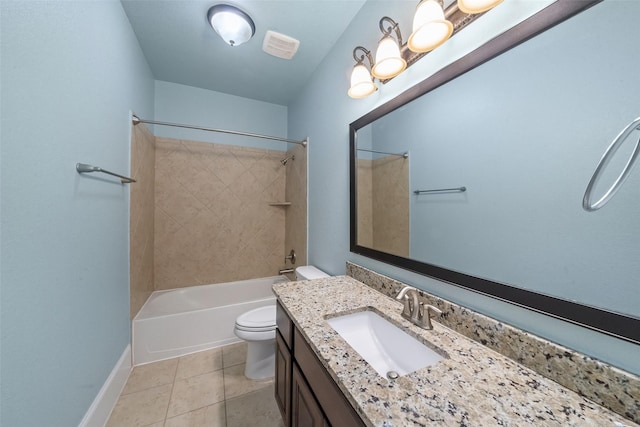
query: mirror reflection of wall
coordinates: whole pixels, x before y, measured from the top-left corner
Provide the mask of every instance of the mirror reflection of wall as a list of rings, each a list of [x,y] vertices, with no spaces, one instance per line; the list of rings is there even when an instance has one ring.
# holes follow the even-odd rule
[[[605,1],[461,76],[363,128],[370,133],[371,148],[384,151],[410,150],[412,163],[407,194],[410,201],[410,258],[498,282],[640,318],[640,294],[636,280],[640,275],[640,192],[640,170],[637,166],[613,200],[598,212],[586,213],[581,205],[585,188],[604,150],[627,124],[640,115],[640,85],[636,84],[640,59],[636,54],[640,31],[635,19],[640,13],[640,2]],[[634,145],[629,140],[614,159],[597,193],[601,194],[623,168]],[[463,187],[468,191],[431,195],[413,195],[415,189]],[[358,233],[358,245],[380,249],[374,240],[372,246]],[[372,184],[372,198],[378,197]],[[374,221],[372,235],[378,231]],[[358,130],[359,149],[362,131]]]

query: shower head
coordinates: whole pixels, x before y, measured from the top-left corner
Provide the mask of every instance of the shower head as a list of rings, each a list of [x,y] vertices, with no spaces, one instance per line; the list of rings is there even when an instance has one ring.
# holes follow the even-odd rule
[[[289,160],[295,160],[295,155],[290,155],[284,158],[285,159],[280,160],[280,162],[282,165],[286,165]]]

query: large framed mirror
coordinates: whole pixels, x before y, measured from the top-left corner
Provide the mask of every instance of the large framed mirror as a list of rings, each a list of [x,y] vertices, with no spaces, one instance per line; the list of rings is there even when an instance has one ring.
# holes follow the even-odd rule
[[[640,28],[635,21],[640,12],[640,2],[559,0],[350,125],[351,221],[351,251],[636,343],[640,343],[640,167],[632,169],[622,187],[607,205],[596,211],[583,210],[583,194],[601,156],[619,132],[640,115],[640,84],[636,83],[640,61],[636,54]],[[607,165],[594,192],[596,199],[611,186],[640,142],[640,127],[633,129]]]

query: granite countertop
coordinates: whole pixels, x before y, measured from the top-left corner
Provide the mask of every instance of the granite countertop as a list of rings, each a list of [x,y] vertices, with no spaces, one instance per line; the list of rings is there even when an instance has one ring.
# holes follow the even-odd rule
[[[346,275],[324,279],[276,284],[273,289],[283,306],[329,373],[368,426],[406,426],[449,425],[472,426],[488,425],[519,426],[531,424],[573,426],[638,426],[632,422],[571,391],[504,356],[438,323],[436,317],[433,330],[423,330],[401,317],[402,304]],[[435,364],[394,380],[383,378],[370,366],[332,329],[325,318],[372,308],[410,334],[434,349],[444,351],[448,357]]]

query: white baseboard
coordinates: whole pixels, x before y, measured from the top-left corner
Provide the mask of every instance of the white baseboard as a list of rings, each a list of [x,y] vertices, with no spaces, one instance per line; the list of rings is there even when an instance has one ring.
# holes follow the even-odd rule
[[[131,345],[128,345],[105,382],[78,427],[103,427],[105,426],[122,390],[123,390],[131,370]]]

